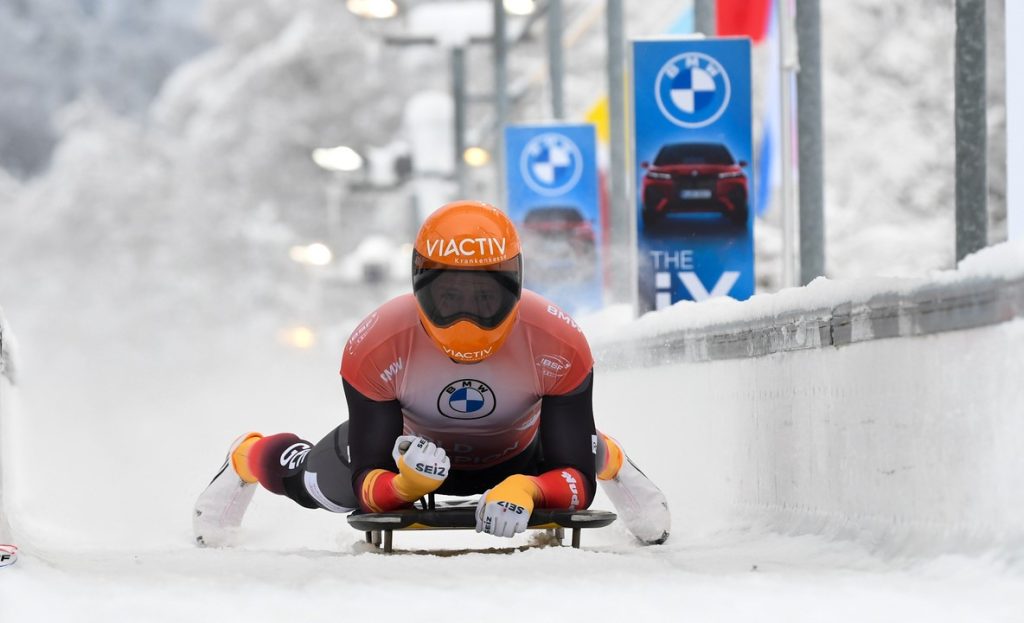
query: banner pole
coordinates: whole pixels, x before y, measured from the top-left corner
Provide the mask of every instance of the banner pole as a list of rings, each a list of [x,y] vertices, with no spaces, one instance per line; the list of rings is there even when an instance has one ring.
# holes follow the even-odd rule
[[[783,241],[781,287],[786,288],[797,285],[796,273],[797,259],[798,204],[799,200],[794,167],[793,124],[793,75],[798,69],[798,63],[793,19],[789,0],[779,0],[779,18],[781,97],[781,135],[782,209],[781,213]]]
[[[1024,2],[1007,0],[1005,4],[1005,49],[1006,103],[1007,116],[1006,125],[1006,152],[1007,190],[1006,202],[1008,239],[1012,241],[1024,240],[1024,185],[1018,176],[1014,176],[1011,172],[1018,171],[1024,166],[1024,39],[1018,35],[1024,31]]]

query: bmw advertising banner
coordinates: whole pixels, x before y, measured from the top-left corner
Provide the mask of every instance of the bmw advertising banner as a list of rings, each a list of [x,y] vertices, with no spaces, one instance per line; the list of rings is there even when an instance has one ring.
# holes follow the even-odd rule
[[[524,257],[524,286],[550,299],[571,314],[603,307],[601,252],[603,234],[599,217],[599,198],[595,127],[591,124],[507,125],[505,134],[508,200],[507,211],[521,233]]]
[[[634,130],[634,165],[639,262],[639,313],[667,307],[680,300],[699,301],[722,295],[744,300],[754,293],[752,181],[752,120],[750,74],[751,46],[748,38],[694,39],[635,40],[633,44]]]

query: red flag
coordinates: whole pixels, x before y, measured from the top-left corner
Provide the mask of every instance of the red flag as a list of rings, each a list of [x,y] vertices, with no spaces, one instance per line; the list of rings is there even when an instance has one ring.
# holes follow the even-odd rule
[[[718,36],[748,36],[756,43],[760,42],[766,35],[773,0],[716,0],[716,28]]]

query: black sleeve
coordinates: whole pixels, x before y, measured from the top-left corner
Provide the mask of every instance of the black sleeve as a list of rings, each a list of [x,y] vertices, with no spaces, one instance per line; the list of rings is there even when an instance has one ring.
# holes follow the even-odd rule
[[[581,384],[568,394],[542,397],[540,432],[545,467],[549,469],[572,467],[584,475],[588,504],[593,501],[596,488],[596,463],[594,446],[596,431],[593,414],[592,397],[593,372],[591,371]]]
[[[358,486],[359,480],[365,472],[375,469],[395,470],[392,451],[396,438],[403,434],[403,416],[399,402],[395,400],[382,402],[369,399],[343,379],[343,384],[349,412],[349,436],[348,441],[354,489]]]

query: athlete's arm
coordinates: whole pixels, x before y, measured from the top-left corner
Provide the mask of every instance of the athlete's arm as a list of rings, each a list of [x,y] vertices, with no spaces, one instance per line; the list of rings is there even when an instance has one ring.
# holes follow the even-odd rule
[[[550,483],[558,485],[567,481],[561,472],[567,471],[579,481],[577,485],[579,500],[577,504],[565,504],[565,493],[560,485],[551,492],[549,486],[544,486],[546,498],[539,507],[554,508],[574,506],[581,509],[589,506],[593,499],[596,488],[596,465],[594,451],[594,436],[596,432],[592,402],[593,374],[592,370],[577,387],[566,394],[544,396],[542,400],[539,431],[545,463],[555,468],[537,477],[544,484]]]
[[[525,530],[534,508],[587,508],[594,497],[596,468],[594,455],[595,431],[592,406],[592,371],[578,387],[566,394],[546,396],[542,399],[540,433],[545,463],[556,467],[535,477],[516,473],[483,494],[478,503],[476,514],[476,531],[509,538]]]
[[[392,469],[394,465],[391,453],[395,439],[403,433],[403,417],[399,400],[379,401],[371,400],[352,386],[347,380],[342,380],[349,413],[349,446],[351,467],[354,479],[358,479],[367,471],[374,469]]]
[[[379,512],[397,509],[437,489],[445,479],[450,465],[443,451],[425,440],[403,437],[403,417],[398,400],[373,401],[343,380],[349,412],[349,448],[354,489],[364,511]],[[401,440],[412,441],[405,457],[396,452]],[[406,463],[407,456],[414,456],[415,460]],[[397,464],[398,472],[393,471]]]
[[[555,468],[536,476],[513,474],[485,493],[478,502],[476,531],[507,537],[526,530],[533,508],[587,508],[593,499],[596,486],[594,446],[596,433],[592,405],[592,371],[576,388],[566,394],[543,396],[541,409],[540,434],[545,463]]]

